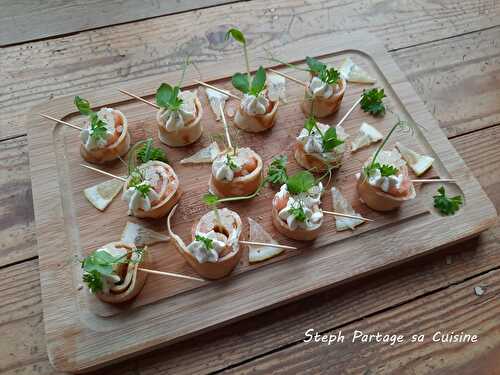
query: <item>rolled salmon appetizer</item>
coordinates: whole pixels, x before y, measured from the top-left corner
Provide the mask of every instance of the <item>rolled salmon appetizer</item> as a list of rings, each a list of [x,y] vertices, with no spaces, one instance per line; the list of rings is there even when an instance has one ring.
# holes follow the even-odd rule
[[[102,301],[113,304],[117,304],[127,302],[134,298],[140,293],[146,282],[148,273],[138,272],[138,267],[149,266],[151,262],[151,258],[147,248],[141,249],[137,249],[135,245],[122,242],[112,242],[98,249],[83,260],[82,267],[84,271],[83,276],[83,280],[93,294]]]
[[[181,192],[179,186],[179,179],[170,165],[160,161],[154,160],[140,165],[131,174],[124,184],[122,199],[128,203],[128,214],[140,218],[160,218],[166,216],[171,209],[179,200],[181,196]]]
[[[196,92],[188,91],[181,91],[177,88],[172,95],[176,94],[177,102],[172,99],[169,103],[158,99],[158,97],[162,98],[161,93],[166,84],[162,84],[158,90],[157,95],[157,102],[160,107],[156,116],[158,128],[158,133],[160,141],[165,144],[172,147],[182,147],[193,143],[199,139],[202,133],[203,129],[201,121],[203,113],[201,103],[197,96]]]
[[[255,133],[265,131],[273,127],[275,123],[277,111],[279,105],[279,101],[274,101],[270,100],[266,91],[256,96],[249,94],[244,94],[234,118],[234,125],[245,131]]]
[[[415,188],[408,174],[408,169],[405,162],[397,151],[381,151],[376,162],[373,166],[370,159],[363,168],[357,183],[357,187],[360,198],[367,206],[376,211],[390,211],[399,208],[404,202],[416,198],[416,193]]]
[[[128,130],[128,122],[125,116],[121,111],[110,108],[102,108],[97,112],[92,111],[89,102],[77,96],[75,99],[75,103],[81,114],[88,116],[88,118],[80,133],[80,141],[81,139],[80,152],[82,158],[91,163],[98,164],[102,164],[116,160],[127,153],[130,147],[130,136]]]
[[[213,280],[222,278],[231,273],[238,263],[241,257],[241,250],[239,244],[239,239],[243,229],[241,218],[237,213],[226,208],[218,209],[217,212],[211,211],[202,216],[197,224],[194,225],[192,231],[192,242],[187,246],[182,239],[172,231],[171,224],[171,219],[175,211],[175,207],[168,216],[167,223],[169,234],[174,240],[178,251],[183,256],[186,261],[198,274],[204,278]]]
[[[212,172],[209,183],[211,191],[219,197],[225,197],[244,196],[253,194],[261,185],[263,178],[263,163],[261,157],[250,148],[237,148],[234,152],[231,150],[219,154],[212,163]]]
[[[321,182],[320,182],[305,191],[298,193],[291,193],[288,184],[282,185],[279,192],[274,197],[272,203],[272,221],[274,226],[280,233],[289,238],[301,241],[310,241],[316,239],[320,233],[323,220],[323,213],[320,206],[323,189]]]
[[[304,168],[313,172],[324,172],[332,168],[337,169],[341,167],[345,150],[345,140],[349,137],[341,125],[334,128],[322,123],[318,123],[313,120],[315,125],[312,127],[304,127],[296,139],[294,150],[294,156],[298,164]]]

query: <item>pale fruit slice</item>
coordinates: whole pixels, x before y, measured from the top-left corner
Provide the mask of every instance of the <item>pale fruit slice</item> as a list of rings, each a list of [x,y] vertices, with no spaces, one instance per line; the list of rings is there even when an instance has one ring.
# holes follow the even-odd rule
[[[272,101],[277,101],[281,98],[285,102],[286,88],[286,79],[279,75],[275,74],[271,74],[267,76],[267,80],[268,98]]]
[[[191,156],[181,160],[180,163],[183,164],[192,164],[211,163],[221,152],[219,147],[216,142],[212,142],[210,145],[200,150]]]
[[[132,243],[139,247],[153,245],[157,243],[166,242],[170,240],[169,236],[155,231],[145,227],[139,224],[131,222],[127,222],[121,236],[121,241],[128,243]]]
[[[342,64],[339,70],[342,77],[349,82],[358,83],[363,83],[372,84],[377,81],[372,77],[363,69],[358,65],[353,62],[351,58],[346,58]]]
[[[332,186],[331,190],[333,206],[335,212],[351,215],[358,216],[359,214],[355,212],[351,205],[345,198],[338,189]],[[358,219],[350,218],[335,216],[335,220],[336,226],[337,231],[349,230],[354,230],[356,226],[364,223],[363,219]]]
[[[396,144],[397,149],[400,151],[401,155],[415,173],[418,177],[419,176],[426,172],[432,165],[435,159],[429,156],[425,155],[421,155],[398,142]]]
[[[371,144],[378,142],[383,139],[383,135],[375,128],[371,125],[365,122],[363,122],[360,127],[360,128],[356,137],[351,144],[351,148],[352,152],[356,151]]]
[[[249,245],[249,262],[252,263],[263,261],[269,259],[282,253],[285,249],[266,246]],[[269,243],[278,244],[265,229],[259,224],[255,220],[248,218],[250,228],[250,232],[249,241],[265,243]]]
[[[123,186],[123,182],[117,179],[112,179],[85,189],[83,190],[84,195],[91,204],[101,211],[104,211],[111,202],[118,194],[122,190]]]
[[[224,109],[226,101],[228,100],[229,96],[226,95],[222,93],[209,88],[206,88],[206,93],[209,100],[210,106],[216,117],[217,122],[221,119],[220,106]]]

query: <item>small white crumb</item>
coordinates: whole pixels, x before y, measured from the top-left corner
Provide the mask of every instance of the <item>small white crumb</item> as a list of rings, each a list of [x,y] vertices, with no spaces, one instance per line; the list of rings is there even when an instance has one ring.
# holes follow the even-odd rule
[[[484,289],[480,286],[475,286],[474,289],[474,293],[478,296],[480,296],[484,294],[485,293]]]
[[[83,285],[82,284],[78,284],[77,289],[79,291],[83,289]]]

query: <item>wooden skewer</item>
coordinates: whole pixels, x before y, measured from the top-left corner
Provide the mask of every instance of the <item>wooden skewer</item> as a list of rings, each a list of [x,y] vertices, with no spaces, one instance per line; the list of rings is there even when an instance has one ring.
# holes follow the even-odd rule
[[[340,126],[347,118],[357,106],[361,102],[362,98],[361,96],[352,106],[342,118],[337,124],[336,126]]]
[[[224,128],[229,150],[234,150],[232,144],[229,132],[229,128],[227,123],[226,120],[222,103],[219,103],[220,112],[221,114],[221,118],[223,122]]]
[[[147,273],[165,276],[181,278],[185,279],[198,281],[200,282],[204,282],[206,281],[200,278],[190,276],[174,273],[166,272],[153,270],[142,268],[138,268],[138,270]]]
[[[414,179],[410,181],[413,183],[439,183],[443,182],[454,183],[457,181],[454,179]]]
[[[305,87],[307,87],[307,83],[300,80],[294,77],[276,70],[272,69],[267,69],[271,72],[281,76],[290,80]]]
[[[48,115],[43,114],[39,114],[40,116],[45,118],[56,122],[70,127],[77,130],[81,131],[83,129],[80,127],[56,118],[52,117]]]
[[[117,176],[107,172],[101,170],[97,168],[92,167],[84,164],[80,164],[81,166],[94,171],[110,177],[120,180],[124,182],[127,182],[127,179],[123,178],[124,177]]]
[[[147,100],[146,100],[141,97],[131,93],[125,90],[119,89],[120,92],[131,97],[136,99],[157,109],[158,109],[161,107],[156,104]]]
[[[370,219],[359,216],[352,215],[339,213],[330,211],[327,211],[323,210],[322,212],[326,214],[328,214],[336,216],[350,218],[354,219],[358,219],[369,222],[373,222],[375,220],[371,219]]]
[[[201,85],[209,88],[213,90],[228,96],[233,98],[239,101],[241,101],[241,98],[236,95],[235,95],[230,92],[219,88],[215,86],[209,84],[202,81],[196,80],[194,80],[194,82]]]
[[[291,246],[283,245],[271,243],[264,243],[252,241],[247,241],[239,240],[240,245],[241,244],[250,245],[263,246],[267,246],[271,247],[287,249],[291,250],[295,250],[298,248]]]

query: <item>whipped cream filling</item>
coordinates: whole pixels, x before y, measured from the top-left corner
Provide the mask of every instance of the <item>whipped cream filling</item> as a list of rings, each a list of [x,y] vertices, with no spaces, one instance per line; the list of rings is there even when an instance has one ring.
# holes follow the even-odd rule
[[[91,151],[104,148],[108,145],[109,141],[114,135],[115,131],[115,127],[114,110],[111,108],[101,108],[97,113],[97,118],[104,123],[106,128],[106,132],[105,136],[101,138],[97,138],[93,136],[93,131],[91,127],[90,121],[88,121],[84,128],[80,131],[80,139],[86,150]]]
[[[288,192],[286,184],[282,185],[279,192],[276,195],[278,199],[282,199],[288,196],[288,199],[286,207],[279,211],[278,215],[280,219],[287,223],[287,226],[292,230],[301,229],[312,230],[317,228],[322,225],[323,214],[320,206],[323,187],[321,182],[310,188],[307,192],[293,195]],[[305,221],[300,221],[293,213],[293,211],[298,208],[302,208],[305,215]]]
[[[312,129],[310,134],[307,129],[303,128],[296,139],[299,142],[303,144],[305,153],[310,154],[319,154],[318,156],[323,159],[327,161],[331,161],[337,159],[339,155],[343,154],[345,150],[345,143],[342,144],[336,147],[332,150],[328,152],[323,152],[323,140],[321,135],[316,128]],[[348,136],[344,129],[340,126],[337,126],[336,129],[338,139],[345,141]],[[330,128],[327,124],[317,123],[317,125],[320,129],[323,134]]]
[[[204,242],[196,240],[192,242],[187,246],[187,250],[196,258],[199,263],[204,263],[208,262],[215,263],[219,260],[219,255],[226,247],[226,242],[221,240],[225,236],[212,230],[211,232],[205,233],[197,232],[196,234],[211,240],[211,249],[207,248]]]
[[[379,187],[383,191],[387,193],[391,187],[395,187],[396,189],[400,189],[402,183],[405,177],[400,173],[396,175],[386,176],[382,176],[379,169],[375,169],[368,178],[368,183],[373,186]]]
[[[313,98],[316,97],[328,98],[332,96],[334,93],[334,88],[330,85],[329,84],[324,82],[319,78],[315,76],[310,80],[308,87],[308,90],[310,94]]]
[[[228,160],[228,154],[219,154],[213,162],[212,165],[212,173],[215,178],[220,181],[233,181],[235,172],[241,171],[246,162],[252,157],[249,148],[238,148],[236,151],[236,155],[229,155],[230,163]]]
[[[248,94],[244,94],[240,104],[242,111],[252,116],[265,114],[269,105],[269,100],[262,94],[256,96]]]
[[[160,119],[163,123],[167,131],[172,132],[177,131],[181,129],[185,126],[192,122],[196,117],[196,110],[195,101],[196,95],[189,91],[182,91],[179,95],[183,101],[179,109],[174,111],[168,109],[164,109],[160,116]]]

